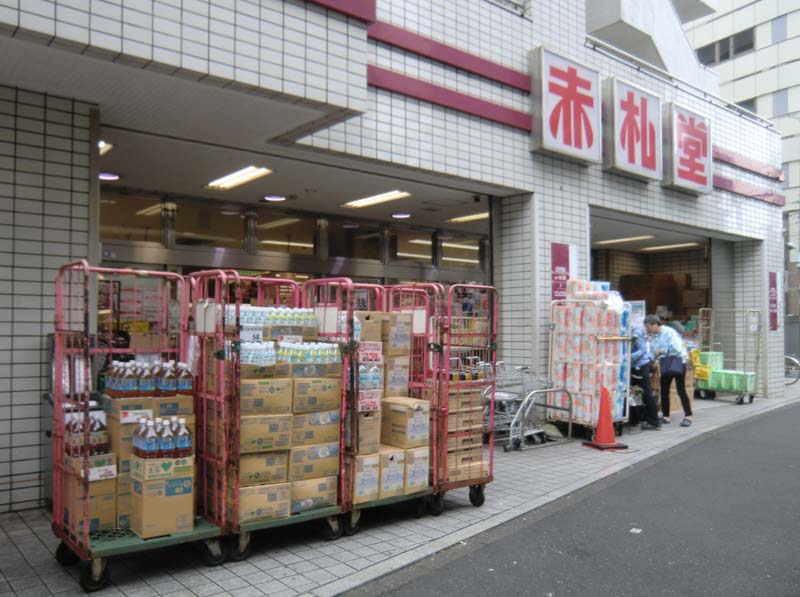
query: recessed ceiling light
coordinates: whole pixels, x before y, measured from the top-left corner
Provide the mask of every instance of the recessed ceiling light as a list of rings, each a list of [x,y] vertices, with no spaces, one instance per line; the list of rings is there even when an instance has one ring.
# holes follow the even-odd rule
[[[102,156],[106,154],[112,150],[114,146],[113,144],[106,142],[102,140],[99,140],[98,143],[99,155]]]
[[[698,243],[679,243],[681,244],[676,244],[656,246],[646,247],[641,249],[641,251],[653,251],[674,249],[698,247],[701,245]]]
[[[394,213],[392,214],[392,218],[397,219],[408,219],[412,216],[411,215],[410,213],[405,213],[402,212],[398,213]]]
[[[404,252],[397,252],[395,256],[419,259],[431,260],[431,255],[420,254]]]
[[[340,226],[344,229],[357,229],[359,228],[359,224],[350,222],[346,222]]]
[[[144,208],[136,212],[136,216],[151,216],[160,215],[163,210],[173,210],[177,208],[176,204],[172,202],[160,202],[152,205],[146,208]]]
[[[120,175],[116,173],[108,172],[101,172],[98,176],[99,179],[103,181],[117,181],[120,179]]]
[[[464,223],[487,219],[489,218],[489,212],[480,212],[482,213],[477,213],[458,217],[447,220],[447,222],[452,223]]]
[[[271,174],[271,170],[264,167],[257,167],[251,165],[210,182],[206,185],[208,189],[217,190],[227,190],[265,176]]]
[[[643,236],[638,236],[622,238],[608,240],[598,241],[593,244],[596,245],[607,245],[621,243],[631,242],[643,240],[647,240],[655,238],[654,236],[650,235],[641,235]]]
[[[442,261],[447,261],[463,263],[474,264],[479,264],[480,262],[479,260],[475,260],[462,258],[448,257],[442,257]]]
[[[235,216],[240,215],[241,212],[238,210],[222,210],[219,212],[223,215],[228,216]]]
[[[265,195],[262,199],[263,201],[270,202],[282,202],[288,199],[284,196],[278,195]]]
[[[307,243],[288,241],[267,240],[263,240],[259,242],[262,244],[290,247],[306,248],[313,249],[314,247],[313,243]]]
[[[412,195],[410,193],[398,190],[394,190],[388,192],[352,201],[346,203],[341,207],[359,208],[366,207],[390,201],[406,198]]]
[[[446,242],[442,242],[442,246],[446,248],[450,248],[466,250],[479,251],[480,247],[476,245],[471,245],[459,243]],[[413,239],[408,242],[412,244],[417,244],[432,245],[432,241],[425,239]]]
[[[293,218],[284,218],[261,224],[258,225],[257,228],[264,230],[277,228],[280,227],[296,223],[302,220],[299,218]]]

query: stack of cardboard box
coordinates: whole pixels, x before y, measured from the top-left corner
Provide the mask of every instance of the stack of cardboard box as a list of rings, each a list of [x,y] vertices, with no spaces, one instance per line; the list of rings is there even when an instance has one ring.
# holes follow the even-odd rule
[[[68,472],[63,478],[63,524],[74,537],[81,538],[84,530],[83,501],[88,498],[88,519],[89,533],[114,529],[116,525],[116,503],[117,473],[116,456],[113,452],[94,456],[80,457],[64,456],[64,464]],[[88,459],[88,484],[84,484],[84,465]]]

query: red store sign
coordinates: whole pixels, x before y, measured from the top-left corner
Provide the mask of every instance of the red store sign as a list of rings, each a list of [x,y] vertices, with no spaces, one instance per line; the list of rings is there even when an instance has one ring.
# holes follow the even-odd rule
[[[662,185],[696,194],[712,193],[712,156],[711,123],[710,119],[675,104],[669,103],[664,106],[663,116],[664,120],[664,178]]]

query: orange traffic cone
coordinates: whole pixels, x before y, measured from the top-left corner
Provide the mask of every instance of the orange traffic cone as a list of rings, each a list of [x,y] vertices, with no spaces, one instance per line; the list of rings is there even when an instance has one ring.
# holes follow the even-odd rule
[[[625,444],[616,442],[612,419],[610,395],[606,387],[602,387],[601,392],[600,409],[594,441],[583,441],[583,445],[595,448],[600,450],[617,449],[625,449],[629,447]]]

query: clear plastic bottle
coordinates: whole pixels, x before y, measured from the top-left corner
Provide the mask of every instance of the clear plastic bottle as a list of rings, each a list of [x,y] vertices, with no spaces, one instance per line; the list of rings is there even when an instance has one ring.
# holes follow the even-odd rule
[[[155,429],[155,424],[153,420],[148,420],[146,424],[146,428],[141,441],[140,452],[139,457],[147,459],[159,457],[159,437]]]
[[[124,367],[120,376],[117,391],[118,398],[127,398],[135,396],[136,390],[136,382],[133,370],[132,363],[129,362],[124,364]]]
[[[185,418],[180,418],[178,421],[178,430],[175,435],[176,453],[176,457],[187,457],[192,455],[192,438],[190,432],[187,427]]]
[[[142,397],[152,397],[156,395],[155,378],[151,369],[147,364],[142,364],[139,371],[140,371],[138,381],[139,390],[138,395]]]
[[[169,425],[171,430],[173,433],[173,435],[176,435],[179,427],[178,418],[178,417],[174,415],[170,417],[170,421]]]
[[[167,422],[163,422],[159,434],[159,450],[158,450],[160,458],[176,458],[176,444],[175,437],[171,428]]]
[[[164,366],[160,383],[162,396],[174,396],[177,392],[177,377],[175,369],[175,361],[170,361]]]
[[[153,386],[154,384],[153,395],[156,396],[162,396],[161,389],[161,380],[163,376],[164,362],[159,362],[153,365],[150,365],[150,372],[153,378]]]
[[[184,363],[178,363],[177,380],[177,395],[193,395],[193,380],[191,372],[188,369],[188,365]]]
[[[370,390],[379,390],[381,386],[381,371],[379,366],[374,364],[369,368]]]
[[[146,430],[147,426],[147,417],[140,417],[138,420],[138,424],[136,429],[132,437],[132,446],[134,454],[139,455],[142,444],[142,439]]]
[[[369,370],[366,364],[361,363],[363,364],[359,364],[358,373],[359,389],[363,391],[371,389],[368,387],[369,383]]]

